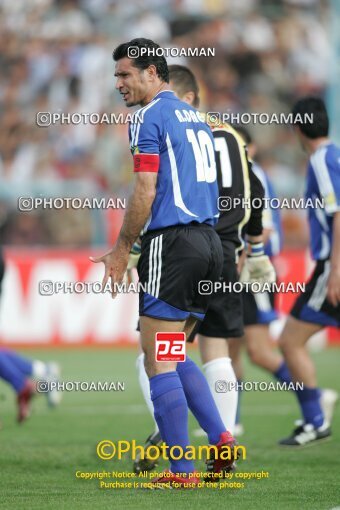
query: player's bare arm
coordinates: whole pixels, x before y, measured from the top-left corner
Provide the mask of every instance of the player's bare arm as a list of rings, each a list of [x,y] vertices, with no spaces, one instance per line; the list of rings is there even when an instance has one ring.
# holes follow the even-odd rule
[[[105,272],[102,284],[104,288],[111,277],[112,289],[112,297],[115,297],[113,285],[122,281],[127,268],[129,255],[132,246],[134,242],[138,237],[150,214],[156,191],[157,174],[149,172],[141,172],[136,175],[135,187],[129,201],[123,224],[118,238],[116,243],[112,249],[104,255],[97,257],[89,257],[94,263],[103,262],[105,266]]]
[[[327,297],[333,306],[337,306],[340,302],[340,210],[334,214],[333,231],[333,245],[331,253],[331,266],[329,278],[328,282]]]

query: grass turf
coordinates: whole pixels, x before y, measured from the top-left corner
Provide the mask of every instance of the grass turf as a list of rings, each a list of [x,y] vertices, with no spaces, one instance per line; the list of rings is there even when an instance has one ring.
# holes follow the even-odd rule
[[[340,411],[336,410],[333,426],[333,437],[331,441],[296,451],[279,449],[276,441],[291,431],[294,419],[298,418],[298,409],[293,395],[288,392],[245,392],[242,397],[242,414],[245,433],[239,441],[247,447],[247,460],[239,462],[238,472],[269,471],[269,479],[245,481],[244,489],[211,489],[176,491],[153,491],[134,489],[99,489],[99,480],[85,480],[74,477],[77,470],[86,472],[107,471],[131,471],[130,459],[104,461],[95,456],[96,444],[105,438],[115,442],[120,439],[135,440],[141,445],[152,430],[152,421],[142,401],[135,370],[136,350],[95,349],[69,350],[24,350],[24,355],[45,360],[54,359],[62,365],[63,381],[125,381],[125,392],[65,392],[60,407],[48,410],[44,396],[35,398],[32,417],[21,426],[16,425],[14,395],[8,386],[0,381],[0,418],[3,426],[0,432],[0,509],[116,509],[146,509],[153,508],[204,509],[208,508],[236,510],[267,510],[271,509],[328,510],[340,506]],[[330,349],[314,354],[320,385],[340,390],[339,371],[340,349]],[[247,364],[246,379],[257,381],[272,380],[262,371]],[[192,445],[204,444],[204,439],[192,438]],[[190,417],[190,430],[197,426]],[[203,469],[203,462],[197,462],[197,469]],[[197,360],[197,351],[192,351],[193,357]],[[164,460],[157,470],[165,467]]]

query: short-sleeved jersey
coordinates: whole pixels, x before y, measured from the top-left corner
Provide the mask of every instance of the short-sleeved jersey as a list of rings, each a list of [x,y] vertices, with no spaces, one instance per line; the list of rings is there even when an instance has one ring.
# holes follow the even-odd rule
[[[315,202],[316,199],[324,199],[324,208],[320,207],[309,207],[308,212],[310,231],[310,246],[313,259],[318,260],[324,260],[329,258],[331,253],[333,232],[333,216],[335,212],[340,211],[340,148],[331,143],[322,145],[314,152],[309,161],[307,173],[307,183],[305,195],[307,205],[311,201]]]
[[[270,200],[277,197],[272,184],[266,172],[256,163],[252,161],[252,170],[261,182],[264,189],[264,195],[266,204],[262,213],[262,224],[264,229],[270,229],[271,233],[265,247],[265,254],[271,257],[279,254],[282,249],[283,240],[282,231],[281,217],[279,208],[274,208],[270,207]]]
[[[156,194],[152,207],[150,216],[144,228],[144,232],[176,225],[184,225],[192,222],[205,223],[213,225],[217,222],[218,214],[217,202],[218,198],[218,190],[213,138],[209,126],[204,122],[196,109],[181,101],[170,91],[162,91],[147,105],[137,111],[133,116],[129,128],[130,149],[134,157],[134,165],[135,171],[158,171]],[[148,154],[152,158],[160,158],[156,168],[148,165]]]

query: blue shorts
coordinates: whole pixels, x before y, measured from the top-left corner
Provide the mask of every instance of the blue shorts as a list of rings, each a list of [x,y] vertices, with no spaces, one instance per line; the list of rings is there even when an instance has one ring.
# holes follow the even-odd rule
[[[327,289],[327,284],[330,271],[330,260],[317,261],[315,269],[305,288],[305,292],[301,293],[298,297],[290,313],[294,317],[302,321],[318,324],[324,326],[340,327],[340,304],[335,307],[326,299]]]

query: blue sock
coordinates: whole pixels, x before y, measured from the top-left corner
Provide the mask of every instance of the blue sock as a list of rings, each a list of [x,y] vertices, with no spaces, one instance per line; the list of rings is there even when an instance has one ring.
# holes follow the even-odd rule
[[[9,383],[14,389],[18,393],[24,388],[26,377],[1,350],[0,355],[0,377]]]
[[[185,362],[177,363],[177,371],[181,381],[188,404],[189,408],[197,420],[200,425],[207,434],[209,439],[209,444],[217,444],[220,439],[220,435],[226,430],[217,408],[206,379],[196,364],[188,357]]]
[[[296,394],[299,401],[303,416],[305,422],[313,425],[317,428],[323,424],[324,418],[322,410],[320,404],[320,390],[317,388],[310,388],[304,387],[304,389],[297,389]]]
[[[287,364],[283,361],[282,363],[276,372],[273,373],[274,376],[281,382],[291,383],[293,381],[292,380]]]
[[[160,374],[150,378],[150,385],[151,397],[154,407],[154,415],[163,440],[170,448],[173,446],[180,446],[186,453],[186,447],[189,446],[188,423],[188,406],[180,379],[176,371]],[[194,471],[194,466],[193,462],[184,458],[177,460],[172,459],[168,450],[167,452],[170,459],[171,471],[174,473],[190,473]],[[175,456],[180,455],[176,448],[174,452]]]
[[[33,371],[33,362],[30,360],[25,358],[10,350],[4,350],[0,349],[0,353],[6,356],[17,368],[19,370],[24,374],[27,376],[31,376]]]
[[[241,404],[242,386],[242,380],[240,379],[237,380],[238,388],[238,397],[237,408],[235,422],[237,424],[241,423],[240,422],[241,408]]]

